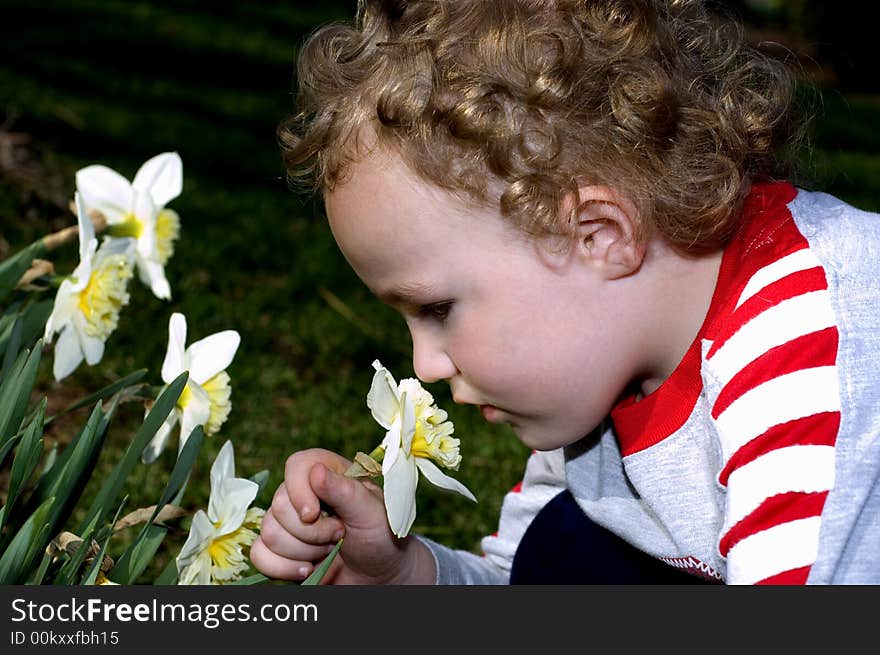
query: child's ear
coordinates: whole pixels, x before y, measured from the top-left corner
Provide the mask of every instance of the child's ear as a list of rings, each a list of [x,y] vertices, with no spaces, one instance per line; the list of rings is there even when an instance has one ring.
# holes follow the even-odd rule
[[[638,210],[631,201],[610,188],[602,186],[586,186],[578,188],[578,205],[575,215],[575,250],[582,260],[595,269],[606,279],[618,279],[634,273],[640,268],[646,252],[647,245],[644,239],[638,237]]]

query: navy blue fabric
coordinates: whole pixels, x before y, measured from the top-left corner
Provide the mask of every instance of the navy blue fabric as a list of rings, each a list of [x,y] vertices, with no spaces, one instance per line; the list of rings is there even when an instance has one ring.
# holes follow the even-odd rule
[[[589,519],[579,507],[568,490],[560,493],[539,512],[525,533],[518,547],[512,564],[510,584],[701,584],[710,582],[676,569],[644,553]]]

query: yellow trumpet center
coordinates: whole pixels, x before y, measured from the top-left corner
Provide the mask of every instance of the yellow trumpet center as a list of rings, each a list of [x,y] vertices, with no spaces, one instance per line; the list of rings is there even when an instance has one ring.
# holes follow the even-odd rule
[[[453,425],[450,421],[445,421],[445,411],[440,417],[432,413],[427,418],[417,417],[416,427],[411,447],[411,454],[416,457],[428,458],[448,469],[457,470],[461,461],[461,456],[459,450],[460,441],[452,437]],[[432,407],[432,410],[439,411]]]
[[[180,222],[178,214],[174,210],[168,209],[164,209],[158,213],[156,223],[157,251],[160,264],[164,266],[173,254],[174,250],[174,242],[178,239],[180,231]]]
[[[211,580],[220,583],[235,579],[250,566],[243,550],[251,545],[257,536],[253,529],[259,527],[264,511],[258,508],[250,508],[247,512],[245,520],[241,526],[233,532],[214,539],[207,547],[207,551],[211,559]]]
[[[209,396],[210,402],[210,413],[205,428],[205,434],[209,436],[216,433],[229,416],[231,409],[231,390],[230,377],[225,371],[221,371],[205,382],[202,386]]]
[[[143,231],[143,224],[134,213],[129,213],[124,216],[123,220],[112,224],[108,225],[107,229],[107,233],[111,236],[120,238],[125,237],[130,237],[139,238]]]
[[[132,266],[129,260],[120,254],[106,257],[93,271],[85,288],[79,292],[78,306],[86,321],[84,332],[90,336],[105,339],[117,328],[119,313],[122,307],[128,304],[129,296],[127,289],[128,280],[132,278]]]

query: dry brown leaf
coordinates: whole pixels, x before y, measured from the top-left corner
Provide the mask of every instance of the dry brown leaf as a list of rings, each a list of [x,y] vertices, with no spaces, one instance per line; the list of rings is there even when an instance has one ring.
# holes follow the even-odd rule
[[[357,452],[354,458],[354,462],[345,473],[346,477],[361,478],[370,478],[380,476],[382,470],[381,465],[368,455],[362,452]]]
[[[114,532],[118,532],[129,527],[143,523],[149,520],[156,508],[156,504],[151,506],[137,509],[124,516],[115,523]],[[185,516],[188,512],[182,507],[166,504],[161,510],[153,521],[154,524],[162,525],[167,521]]]

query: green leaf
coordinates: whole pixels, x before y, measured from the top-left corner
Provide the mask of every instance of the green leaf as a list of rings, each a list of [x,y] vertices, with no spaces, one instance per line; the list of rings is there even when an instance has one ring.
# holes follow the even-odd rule
[[[43,422],[47,401],[44,396],[38,406],[38,411],[31,421],[20,441],[13,460],[8,486],[7,501],[2,512],[4,516],[9,513],[37,466],[42,450],[42,443]],[[0,531],[3,526],[3,517],[0,517]]]
[[[124,585],[134,584],[136,580],[152,560],[168,531],[165,527],[147,523],[146,530],[141,533],[136,542],[131,545],[119,559],[108,577],[114,582]]]
[[[54,298],[45,298],[37,301],[30,297],[25,303],[15,303],[8,308],[0,320],[0,350],[5,351],[10,347],[10,341],[14,336],[16,325],[20,324],[19,348],[23,345],[31,348],[36,339],[44,334],[46,323],[54,306]]]
[[[79,529],[97,515],[100,522],[106,515],[106,510],[116,499],[126,479],[139,460],[144,449],[173,409],[188,379],[188,372],[184,372],[171,382],[159,396],[121,458],[88,509]]]
[[[106,535],[101,541],[101,546],[99,551],[93,560],[88,570],[84,573],[81,584],[86,585],[94,585],[104,557],[108,544],[114,533],[114,528],[119,518],[122,509],[125,501],[120,505],[110,525]]]
[[[67,406],[56,414],[49,417],[45,423],[49,423],[59,417],[86,406],[91,405],[99,400],[105,400],[118,391],[125,389],[138,383],[147,373],[147,369],[140,369],[124,377],[94,393],[79,400]]]
[[[0,446],[0,466],[2,466],[6,458],[16,445],[20,439],[21,435],[20,433],[13,436]]]
[[[120,558],[113,570],[113,581],[123,584],[133,584],[137,578],[148,566],[168,530],[152,524],[154,519],[165,505],[183,488],[189,477],[204,437],[203,426],[197,425],[191,432],[178,457],[167,484],[153,513],[133,542]]]
[[[163,570],[153,583],[155,585],[176,585],[178,580],[178,575],[176,565],[176,558],[172,558],[166,565]]]
[[[161,510],[185,485],[189,478],[197,456],[204,439],[204,430],[202,425],[197,425],[191,432],[179,454],[165,489],[155,510],[153,519]],[[180,495],[175,500],[179,501]]]
[[[21,313],[22,323],[22,343],[29,345],[44,334],[45,330],[45,326],[54,307],[54,297],[50,297],[34,301],[30,300],[26,303]]]
[[[40,359],[42,343],[40,339],[32,352],[22,351],[11,368],[9,376],[5,377],[0,385],[0,449],[4,448],[8,441],[16,437],[28,404],[35,380]]]
[[[264,489],[267,482],[269,478],[269,469],[265,469],[253,475],[248,479],[258,484],[258,495]]]
[[[63,450],[56,463],[48,473],[43,476],[28,501],[25,510],[51,496],[57,498],[57,502],[51,507],[47,520],[50,526],[50,532],[54,535],[59,524],[67,517],[67,513],[75,506],[92,471],[106,433],[106,426],[103,422],[104,415],[98,402],[86,424],[69,445]],[[83,534],[81,529],[77,534]]]
[[[20,316],[16,316],[9,333],[8,339],[5,345],[2,372],[0,372],[0,380],[5,379],[15,360],[21,348],[22,338],[22,321]]]
[[[55,585],[70,585],[74,584],[79,570],[85,558],[89,548],[85,545],[90,543],[95,530],[95,526],[91,525],[81,534],[82,540],[82,545],[72,555],[67,553],[57,556],[65,560],[56,574],[53,583]]]
[[[40,585],[44,579],[53,560],[53,557],[48,552],[44,552],[40,565],[34,575],[26,581],[25,585]]]
[[[338,542],[334,548],[306,579],[300,584],[306,586],[312,586],[319,585],[324,576],[341,548],[344,540],[342,537]]]
[[[76,551],[73,556],[68,556],[68,559],[56,576],[54,584],[59,585],[70,585],[74,584],[77,578],[77,574],[89,548],[85,548]],[[86,527],[80,534],[84,543],[90,543],[97,530],[97,539],[101,540],[113,533],[106,525],[99,530],[97,524],[96,519],[89,523]],[[120,514],[129,497],[125,496],[116,511],[116,517]]]
[[[4,301],[5,299],[13,290],[23,274],[29,269],[34,258],[39,258],[44,256],[46,252],[46,248],[43,239],[40,239],[0,263],[0,302]]]
[[[264,584],[271,581],[271,579],[262,574],[258,573],[235,581],[233,581],[226,584],[233,585],[249,585]]]
[[[54,496],[45,500],[26,520],[0,558],[0,585],[17,584],[27,576],[33,556],[46,546],[48,542],[49,525],[47,520],[55,500]]]

